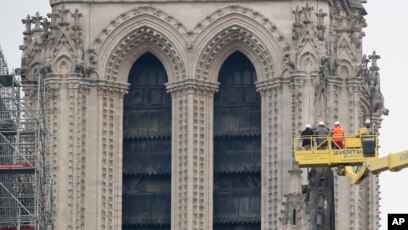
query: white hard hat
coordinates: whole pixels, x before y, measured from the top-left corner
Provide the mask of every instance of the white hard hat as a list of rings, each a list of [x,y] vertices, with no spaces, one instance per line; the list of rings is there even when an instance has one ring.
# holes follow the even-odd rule
[[[365,122],[365,124],[370,124],[371,123],[370,119],[366,119]]]
[[[322,121],[318,123],[318,125],[323,126],[325,125],[323,121]]]
[[[311,128],[311,125],[310,124],[306,124],[305,127],[306,128]]]
[[[340,123],[341,122],[337,121],[333,124],[336,125],[340,125]]]

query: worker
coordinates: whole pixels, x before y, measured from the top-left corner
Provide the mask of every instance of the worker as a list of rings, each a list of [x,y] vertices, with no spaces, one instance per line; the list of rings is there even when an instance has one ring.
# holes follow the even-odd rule
[[[324,122],[322,121],[321,120],[318,124],[318,126],[314,132],[315,135],[319,137],[316,137],[316,142],[318,150],[319,149],[326,149],[327,147],[327,138],[329,133],[329,129],[326,127]]]
[[[305,127],[305,129],[301,132],[302,146],[305,150],[310,150],[312,141],[312,137],[314,133],[312,129],[310,124],[306,124]]]
[[[333,148],[343,148],[343,145],[344,129],[340,126],[340,122],[338,121],[337,120],[334,124],[334,128],[330,131],[331,137],[332,135],[333,144]]]
[[[374,129],[371,125],[371,123],[370,119],[366,119],[364,123],[364,126],[366,127],[361,128],[360,131],[361,139],[363,147],[363,153],[364,157],[375,157],[377,145],[377,143]]]
[[[371,122],[370,119],[366,119],[364,123],[365,127],[367,130],[368,134],[375,134],[374,129],[375,128],[371,126]]]

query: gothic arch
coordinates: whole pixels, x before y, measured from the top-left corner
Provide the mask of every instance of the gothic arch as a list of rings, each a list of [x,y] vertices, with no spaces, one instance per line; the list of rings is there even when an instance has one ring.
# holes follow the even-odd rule
[[[108,80],[127,82],[128,74],[133,63],[137,58],[146,52],[151,52],[163,63],[169,78],[169,82],[179,79],[185,78],[186,72],[185,62],[183,61],[187,59],[180,51],[185,47],[185,38],[182,33],[186,33],[184,27],[172,17],[155,8],[149,7],[139,7],[121,15],[111,22],[101,33],[96,39],[94,43],[94,51],[97,55],[99,76]]]
[[[311,71],[318,70],[319,67],[317,63],[318,63],[318,60],[315,54],[311,52],[304,52],[303,54],[299,55],[298,61],[299,65],[299,69],[306,71]],[[308,67],[309,66],[311,67]]]
[[[244,42],[240,41],[233,41],[226,47],[222,50],[220,50],[216,57],[213,60],[213,64],[205,67],[203,71],[208,68],[209,69],[207,76],[210,76],[210,79],[206,78],[203,78],[214,81],[218,81],[218,74],[223,64],[228,57],[232,54],[238,51],[244,54],[251,62],[255,68],[257,76],[263,76],[259,74],[267,74],[268,69],[265,66],[265,61],[260,62],[259,57],[254,54],[252,50]],[[262,78],[260,77],[256,80],[261,80]],[[204,76],[206,75],[201,75]],[[214,77],[211,76],[216,76]]]
[[[28,69],[29,70],[27,74],[28,75],[34,75],[39,73],[40,71],[40,66],[41,66],[39,62],[33,62],[35,63],[31,63]]]
[[[368,117],[366,116],[371,116],[372,113],[371,108],[371,101],[370,103],[369,98],[363,96],[362,98],[361,96],[361,100],[360,103],[361,103],[360,107],[362,111],[360,112],[362,112],[362,116]]]
[[[73,71],[73,64],[71,60],[68,56],[62,55],[61,56],[57,58],[54,64],[55,68],[56,66],[56,71],[61,74],[65,74],[72,73]]]
[[[195,78],[215,81],[222,62],[228,57],[228,55],[235,51],[240,51],[246,55],[251,60],[255,67],[257,74],[259,77],[258,81],[270,78],[280,72],[283,54],[285,51],[289,50],[289,46],[284,37],[268,19],[252,9],[234,5],[223,8],[206,17],[206,19],[198,24],[194,30],[197,37],[194,42],[197,55],[193,56],[193,65],[195,65]],[[273,60],[272,57],[280,57]],[[234,51],[232,47],[237,47]]]
[[[337,69],[337,75],[342,77],[344,78],[348,78],[356,76],[356,73],[354,68],[352,64],[347,60],[345,60],[343,59]]]
[[[290,69],[286,68],[282,71],[282,75],[281,76],[285,78],[287,78],[291,76],[291,72]]]

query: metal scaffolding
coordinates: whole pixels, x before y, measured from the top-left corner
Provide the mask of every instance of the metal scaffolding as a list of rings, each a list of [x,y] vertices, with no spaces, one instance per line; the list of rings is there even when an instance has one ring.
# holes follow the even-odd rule
[[[8,69],[7,64],[5,58],[1,49],[1,46],[0,49],[0,76],[7,75],[8,73]]]
[[[45,148],[46,132],[45,121],[43,113],[44,103],[44,87],[42,75],[29,76],[30,81],[20,82],[20,76],[8,75],[5,71],[6,75],[0,75],[0,230],[40,230],[52,228],[50,212],[52,195],[50,190],[52,181],[51,175],[45,163]]]

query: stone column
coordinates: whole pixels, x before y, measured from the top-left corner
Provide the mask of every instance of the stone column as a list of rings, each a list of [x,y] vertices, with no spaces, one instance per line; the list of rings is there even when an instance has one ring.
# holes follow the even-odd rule
[[[358,133],[360,126],[365,119],[363,119],[360,115],[360,109],[361,87],[361,79],[359,78],[348,78],[347,80],[346,78],[347,90],[349,99],[348,106],[348,115],[349,113],[348,121],[349,127],[346,127],[347,130],[349,135],[354,135],[358,134]]]
[[[88,83],[82,77],[82,75],[73,73],[74,74],[47,74],[45,80],[46,94],[45,117],[49,134],[47,151],[48,155],[47,159],[53,178],[52,183],[53,201],[52,214],[54,218],[54,227],[60,229],[77,229],[84,225],[85,207],[86,158],[87,134],[87,103],[89,91]]]
[[[88,219],[86,229],[90,228],[101,229],[121,229],[122,213],[122,163],[123,155],[122,151],[123,121],[123,98],[128,86],[124,83],[109,81],[99,81],[95,82],[97,99],[93,105],[91,105],[92,113],[88,114],[90,119],[95,119],[93,130],[90,139],[94,134],[97,139],[93,139],[94,145],[88,148],[97,155],[95,156],[91,155],[92,159],[86,163],[91,175],[87,176],[89,188],[86,194],[94,203],[90,202],[88,206],[91,210],[96,209],[94,220]],[[96,151],[91,150],[93,147]]]
[[[292,125],[293,130],[292,133],[292,140],[295,135],[300,135],[299,131],[303,130],[305,123],[304,118],[304,114],[305,108],[304,101],[305,89],[304,85],[306,81],[306,76],[303,75],[299,73],[297,73],[292,75],[291,89],[292,91]]]
[[[300,136],[301,132],[304,128],[305,124],[309,123],[309,124],[313,125],[314,118],[313,120],[310,115],[314,108],[311,108],[310,104],[314,97],[314,92],[313,87],[308,87],[310,81],[307,81],[307,74],[301,71],[297,71],[292,74],[291,91],[292,89],[292,127],[293,129],[291,134],[292,144],[295,136]],[[299,170],[303,171],[302,172],[301,177],[302,178],[301,183],[303,185],[308,185],[307,176],[307,170],[308,169],[304,168]]]
[[[351,229],[356,213],[354,213],[355,202],[354,204],[355,196],[354,189],[350,186],[352,186],[350,182],[347,178],[334,174],[334,187],[335,209],[335,223],[336,229],[342,230]],[[349,108],[347,107],[349,102],[349,94],[342,92],[343,80],[341,77],[333,76],[329,76],[328,81],[328,116],[329,128],[333,127],[333,122],[337,120],[341,121],[343,125],[348,124],[349,118]],[[348,127],[343,127],[347,135],[349,131]],[[349,210],[349,212],[345,212],[342,210]],[[347,95],[347,98],[343,97]]]
[[[367,214],[368,224],[367,229],[379,229],[379,219],[380,221],[379,214],[380,216],[379,207],[380,194],[379,187],[380,189],[379,180],[379,175],[376,175],[370,174],[368,178],[365,178],[369,180],[368,181],[367,190],[368,195],[367,202],[367,206],[368,210]]]
[[[282,93],[282,81],[275,79],[256,82],[257,88],[261,95],[261,117],[262,121],[261,126],[261,134],[262,138],[261,143],[262,164],[261,177],[262,184],[261,193],[261,229],[264,230],[277,229],[280,225],[279,217],[282,206],[282,190],[281,186],[282,174],[282,166],[283,160],[281,144],[282,140],[280,134],[281,111],[280,108],[282,105],[281,99]]]
[[[171,195],[172,197],[171,230],[205,230],[212,229],[213,223],[213,100],[214,94],[218,88],[218,83],[203,80],[189,79],[168,83],[167,88],[172,97],[172,188]]]
[[[329,76],[327,80],[327,118],[330,120],[326,121],[329,123],[328,128],[332,126],[334,121],[339,119],[339,115],[340,97],[341,93],[342,79],[338,77],[334,76]]]
[[[82,76],[78,74],[72,74],[66,78],[67,90],[67,94],[66,94],[68,102],[67,107],[69,114],[69,120],[65,121],[69,124],[69,129],[65,131],[69,136],[67,140],[69,149],[68,151],[69,161],[64,163],[68,165],[69,173],[69,199],[71,202],[70,210],[72,217],[71,229],[80,229],[84,224],[83,218],[85,207],[85,196],[86,166],[86,147],[87,143],[86,139],[87,125],[87,100],[89,89],[85,82],[83,80]]]
[[[367,184],[368,180],[364,180],[360,185],[354,185],[350,184],[350,217],[348,217],[352,220],[350,229],[367,229],[367,216],[365,212],[363,213],[359,210],[369,210],[369,207],[367,205]],[[348,116],[345,120],[348,124],[348,127],[344,127],[346,131],[346,135],[354,135],[358,134],[359,126],[362,122],[359,121],[360,107],[360,91],[361,79],[352,77],[354,78],[348,78],[346,79],[348,102],[348,106],[346,107]]]
[[[45,117],[47,128],[49,135],[46,136],[48,145],[46,148],[47,150],[46,152],[47,156],[45,159],[46,163],[49,167],[50,172],[52,176],[52,186],[51,190],[52,198],[53,202],[50,208],[52,211],[51,215],[54,223],[55,229],[57,228],[56,222],[57,212],[57,204],[56,200],[57,196],[57,187],[60,183],[56,180],[58,173],[58,135],[59,113],[60,108],[59,108],[60,93],[62,81],[60,77],[53,74],[48,74],[45,79]]]

